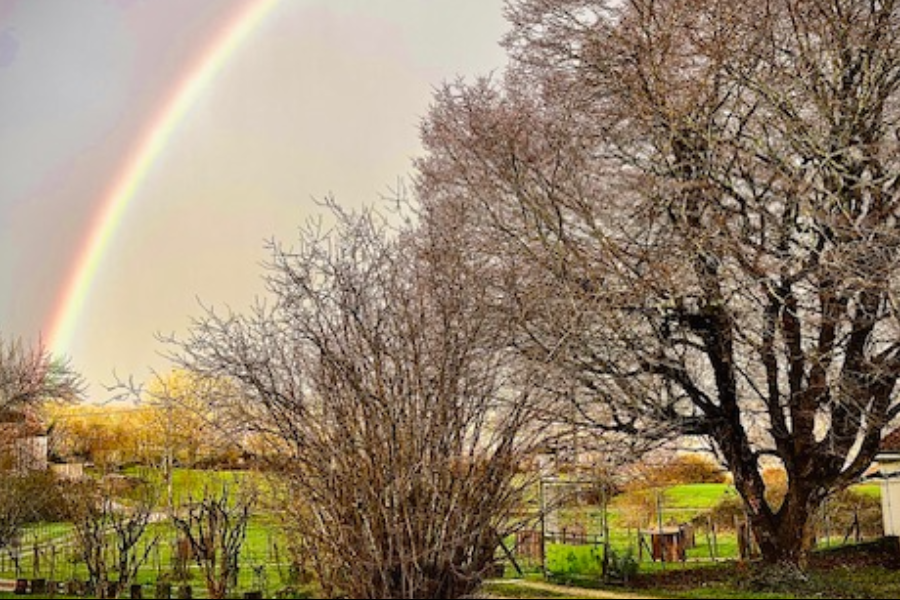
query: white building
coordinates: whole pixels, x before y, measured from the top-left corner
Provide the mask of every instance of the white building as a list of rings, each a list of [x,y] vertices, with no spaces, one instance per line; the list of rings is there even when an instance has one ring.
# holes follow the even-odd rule
[[[20,471],[39,470],[44,470],[48,468],[48,438],[46,434],[46,429],[37,417],[32,413],[25,411],[3,410],[0,414],[0,469]]]

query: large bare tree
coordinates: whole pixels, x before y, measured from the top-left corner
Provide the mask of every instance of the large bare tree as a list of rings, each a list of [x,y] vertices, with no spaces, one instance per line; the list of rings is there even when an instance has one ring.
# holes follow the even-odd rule
[[[511,0],[506,7],[513,28],[505,41],[513,61],[501,80],[451,85],[439,92],[423,130],[428,153],[419,164],[419,190],[427,211],[450,204],[469,207],[496,257],[525,275],[511,278],[507,300],[521,317],[517,347],[566,387],[573,404],[567,417],[622,433],[704,436],[732,472],[765,560],[803,565],[813,542],[814,515],[827,495],[857,480],[872,461],[883,433],[900,411],[895,393],[900,361],[897,315],[898,243],[898,84],[900,80],[900,6],[893,0],[779,0],[740,2],[705,0]],[[776,463],[788,473],[788,494],[779,505],[767,503],[761,469]]]
[[[217,408],[244,425],[255,444],[268,439],[267,454],[287,485],[290,525],[328,597],[383,598],[459,598],[475,590],[490,567],[502,536],[515,524],[514,513],[528,477],[520,474],[521,461],[528,456],[542,431],[533,424],[530,396],[506,348],[503,317],[484,309],[487,278],[454,236],[454,226],[395,231],[371,211],[351,215],[333,207],[337,225],[327,232],[313,226],[304,230],[296,248],[274,245],[266,279],[270,300],[250,315],[208,313],[196,322],[191,337],[179,343],[180,361],[196,373],[236,382],[242,399]]]

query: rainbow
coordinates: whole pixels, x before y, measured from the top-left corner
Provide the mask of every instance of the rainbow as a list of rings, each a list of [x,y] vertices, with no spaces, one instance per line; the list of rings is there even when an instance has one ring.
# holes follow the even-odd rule
[[[232,55],[273,10],[280,0],[250,0],[231,16],[193,63],[187,69],[160,109],[144,129],[114,177],[91,223],[88,233],[59,296],[50,320],[51,324],[47,347],[53,354],[64,354],[70,346],[77,330],[79,319],[108,248],[122,218],[155,161],[163,152],[167,143],[191,107]]]

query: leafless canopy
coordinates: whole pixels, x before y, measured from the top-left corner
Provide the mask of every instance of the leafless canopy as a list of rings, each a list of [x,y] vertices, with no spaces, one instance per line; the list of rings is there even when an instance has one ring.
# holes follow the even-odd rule
[[[40,345],[29,347],[20,339],[5,341],[0,338],[0,412],[38,406],[47,401],[75,401],[83,392],[83,382],[67,363],[50,355],[44,347]]]
[[[519,274],[508,296],[521,318],[517,347],[569,386],[580,422],[631,434],[687,434],[707,437],[733,473],[766,559],[802,562],[813,538],[810,516],[828,493],[855,481],[873,460],[883,431],[900,412],[895,392],[900,363],[897,315],[898,247],[900,8],[893,0],[785,0],[734,2],[706,0],[514,0],[506,6],[513,28],[505,42],[513,61],[502,80],[448,86],[440,92],[423,132],[429,153],[420,163],[419,189],[427,208],[459,203],[478,213],[486,247]],[[782,506],[768,505],[760,472],[768,456],[786,468],[791,482]]]
[[[253,508],[257,501],[255,489],[247,487],[235,494],[224,484],[220,490],[204,489],[203,496],[195,502],[191,502],[172,518],[175,527],[188,543],[192,554],[205,579],[208,597],[215,599],[228,598],[228,593],[236,584],[239,571],[239,560]]]
[[[291,250],[275,244],[265,280],[272,300],[249,315],[207,313],[194,327],[192,337],[180,344],[181,361],[196,372],[236,382],[243,399],[222,409],[245,426],[252,444],[266,442],[265,451],[289,486],[287,506],[299,544],[327,594],[362,598],[457,598],[473,590],[491,563],[501,535],[512,525],[511,515],[526,477],[517,476],[520,463],[537,441],[541,428],[532,425],[532,404],[523,379],[510,359],[501,318],[483,307],[486,279],[463,245],[453,239],[453,228],[393,231],[373,212],[349,215],[333,207],[338,225],[328,233],[310,226]]]
[[[68,516],[72,522],[76,551],[88,570],[88,584],[96,595],[101,598],[117,597],[118,592],[130,585],[137,577],[138,571],[147,561],[152,550],[158,542],[159,534],[151,535],[148,530],[156,503],[156,494],[150,487],[142,487],[133,499],[133,503],[127,506],[114,501],[112,491],[108,483],[84,480],[77,482],[67,482],[66,489]]]

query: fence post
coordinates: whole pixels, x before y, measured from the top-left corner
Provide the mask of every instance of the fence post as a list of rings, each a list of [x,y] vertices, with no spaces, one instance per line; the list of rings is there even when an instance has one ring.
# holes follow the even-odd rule
[[[712,562],[716,562],[716,553],[714,539],[713,521],[711,515],[707,515],[707,522],[706,533],[708,549]]]
[[[541,564],[542,575],[546,578],[548,574],[547,571],[545,545],[546,527],[544,487],[544,482],[543,477],[539,480],[539,497],[540,519],[540,533],[539,548]]]

